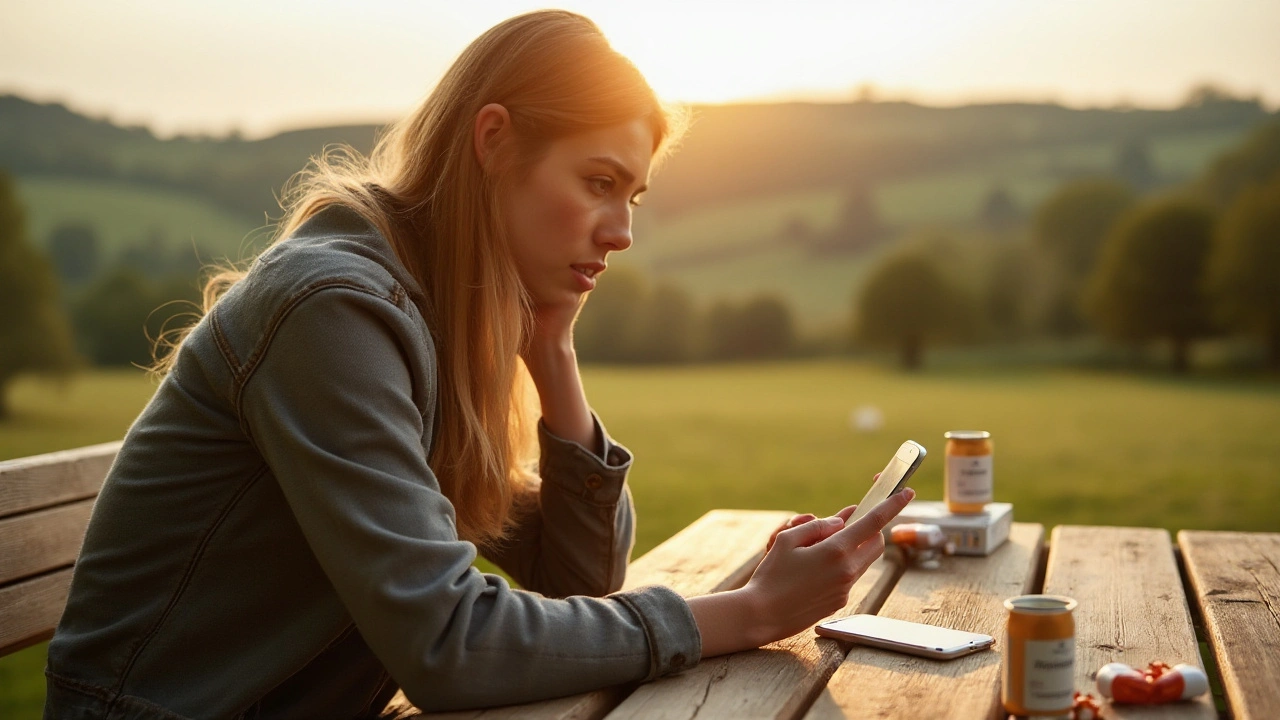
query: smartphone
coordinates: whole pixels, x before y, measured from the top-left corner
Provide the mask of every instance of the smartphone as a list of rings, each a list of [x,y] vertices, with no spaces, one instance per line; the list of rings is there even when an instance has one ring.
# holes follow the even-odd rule
[[[934,659],[951,659],[990,648],[994,642],[993,636],[866,614],[859,614],[817,625],[815,629],[818,635]]]
[[[921,464],[927,453],[924,447],[913,441],[907,440],[898,449],[871,488],[857,505],[857,509],[846,524],[851,524],[870,512],[875,506],[903,488],[907,481]]]

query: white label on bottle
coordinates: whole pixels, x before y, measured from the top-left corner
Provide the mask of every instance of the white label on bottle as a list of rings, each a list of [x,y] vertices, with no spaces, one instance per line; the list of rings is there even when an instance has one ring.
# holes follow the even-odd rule
[[[972,503],[989,503],[993,501],[993,486],[992,455],[976,456],[953,456],[947,456],[946,479],[948,486],[948,499],[953,502]]]
[[[1023,705],[1030,711],[1063,711],[1070,708],[1073,704],[1075,644],[1073,637],[1059,640],[1035,641],[1025,640]]]

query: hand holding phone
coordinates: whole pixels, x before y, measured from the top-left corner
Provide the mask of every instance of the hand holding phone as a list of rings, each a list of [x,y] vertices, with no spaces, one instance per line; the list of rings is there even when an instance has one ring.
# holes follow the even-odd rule
[[[904,489],[907,481],[921,464],[927,452],[924,447],[913,441],[908,440],[901,445],[884,470],[876,475],[871,488],[856,506],[849,506],[836,513],[846,526],[867,515],[873,509],[891,495]],[[766,544],[766,550],[771,549],[778,534],[789,529],[817,520],[814,514],[801,514],[793,517],[773,531]],[[829,536],[832,532],[820,532],[812,537],[811,543],[819,542]]]
[[[856,510],[848,522],[852,524],[867,514],[877,505],[893,494],[902,490],[909,479],[922,463],[927,453],[924,447],[913,441],[907,440],[899,448],[858,505]]]

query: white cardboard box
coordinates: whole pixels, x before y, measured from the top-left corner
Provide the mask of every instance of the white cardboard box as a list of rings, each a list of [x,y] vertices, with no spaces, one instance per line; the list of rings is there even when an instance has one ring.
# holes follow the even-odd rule
[[[955,545],[955,555],[987,556],[1008,539],[1012,525],[1013,507],[1011,503],[989,503],[982,514],[953,514],[948,511],[944,502],[915,500],[909,503],[906,507],[885,529],[903,523],[926,523],[938,525]]]

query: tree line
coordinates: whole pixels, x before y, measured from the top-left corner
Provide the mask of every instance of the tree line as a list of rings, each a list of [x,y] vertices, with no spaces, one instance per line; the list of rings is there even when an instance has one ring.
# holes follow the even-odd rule
[[[896,243],[850,298],[849,326],[835,337],[802,339],[786,299],[767,295],[734,302],[720,300],[701,310],[680,287],[660,282],[652,286],[634,270],[613,271],[603,278],[576,329],[581,357],[595,362],[640,363],[775,358],[876,347],[892,349],[905,369],[922,366],[927,348],[950,343],[1015,342],[1036,337],[1071,338],[1094,333],[1123,348],[1164,343],[1174,371],[1188,371],[1193,343],[1206,338],[1233,335],[1252,338],[1264,348],[1266,366],[1280,370],[1280,123],[1270,122],[1220,157],[1192,184],[1145,195],[1154,186],[1148,152],[1136,141],[1122,146],[1115,175],[1068,181],[1034,210],[1025,239],[1009,239],[1009,229],[1019,213],[1003,188],[993,188],[980,213],[986,239],[980,250],[945,233]],[[780,240],[801,243],[815,253],[860,251],[889,241],[864,188],[854,189],[833,228],[821,234],[794,220],[783,225]]]
[[[981,263],[961,263],[944,237],[891,248],[851,298],[848,328],[833,337],[803,338],[787,299],[770,295],[718,300],[703,308],[679,285],[650,281],[636,269],[619,267],[604,276],[574,329],[581,359],[591,363],[662,363],[767,359],[878,346],[893,348],[906,368],[920,367],[927,349],[941,343],[1023,339],[1036,334],[1064,337],[1096,332],[1119,344],[1166,343],[1174,370],[1186,371],[1193,342],[1231,332],[1259,339],[1270,367],[1280,369],[1280,123],[1271,122],[1219,158],[1195,184],[1156,196],[1143,196],[1131,184],[1115,179],[1082,179],[1065,184],[1034,212],[1028,241],[995,241]],[[80,365],[150,364],[154,339],[195,310],[199,253],[168,252],[165,239],[152,235],[107,258],[92,227],[65,224],[52,230],[44,256],[30,241],[12,178],[0,171],[0,417],[7,386],[20,372],[67,372]],[[854,233],[859,244],[884,244],[883,229],[869,209],[865,193],[856,193],[836,226]],[[995,192],[983,214],[998,219],[1009,212]],[[829,251],[834,239],[818,238],[816,250]]]
[[[740,300],[720,299],[704,309],[698,306],[687,291],[678,285],[667,283],[650,284],[642,273],[630,267],[622,267],[605,274],[574,326],[575,344],[580,359],[587,362],[648,364],[711,361],[776,359],[794,356],[797,351],[797,331],[793,310],[784,299],[776,295],[762,294]]]
[[[905,102],[777,103],[696,107],[696,130],[686,138],[646,200],[651,212],[672,213],[746,197],[846,185],[870,184],[911,173],[964,166],[1020,150],[1204,131],[1248,128],[1269,115],[1257,98],[1238,97],[1209,85],[1192,89],[1182,107],[1173,110],[1107,109],[1072,109],[1050,104],[1006,104],[937,109]],[[38,104],[13,95],[0,95],[0,165],[15,174],[116,180],[191,194],[210,200],[238,216],[255,220],[278,210],[274,197],[309,157],[328,144],[348,144],[362,153],[371,150],[379,125],[326,127],[284,132],[269,138],[249,141],[235,133],[223,138],[183,136],[161,140],[144,127],[119,127],[108,121],[91,119],[58,104]]]
[[[988,264],[986,281],[975,290],[956,282],[933,252],[908,249],[889,257],[864,285],[854,304],[854,336],[864,342],[895,347],[907,368],[921,365],[924,347],[942,342],[971,340],[983,333],[1013,337],[1036,331],[1064,338],[1093,331],[1117,344],[1136,347],[1159,341],[1167,346],[1172,368],[1179,373],[1189,369],[1192,344],[1208,337],[1235,335],[1253,338],[1263,347],[1268,367],[1280,370],[1280,122],[1262,125],[1239,146],[1220,156],[1194,184],[1144,198],[1130,185],[1114,179],[1085,179],[1065,184],[1036,210],[1028,243],[1004,246]]]

